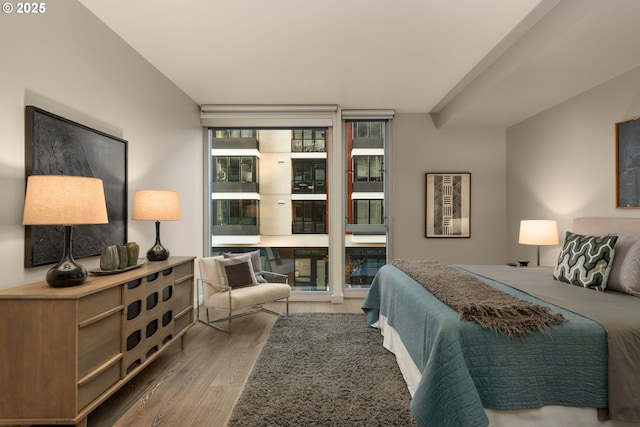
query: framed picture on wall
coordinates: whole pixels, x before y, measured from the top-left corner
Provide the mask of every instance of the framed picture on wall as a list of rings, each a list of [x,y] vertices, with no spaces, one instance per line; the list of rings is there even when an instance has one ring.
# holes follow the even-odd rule
[[[616,208],[636,208],[640,207],[640,115],[617,123],[615,126],[616,140]]]
[[[67,175],[99,178],[103,180],[109,223],[96,225],[79,225],[74,227],[72,256],[77,259],[100,255],[104,245],[123,245],[127,240],[127,141],[69,120],[33,106],[27,106],[25,110],[25,177],[32,175]],[[25,247],[24,266],[28,268],[58,262],[63,255],[63,226],[32,226],[26,225],[25,230]]]
[[[471,188],[470,184],[471,174],[463,171],[463,173],[425,173],[425,238],[470,238],[470,196]]]

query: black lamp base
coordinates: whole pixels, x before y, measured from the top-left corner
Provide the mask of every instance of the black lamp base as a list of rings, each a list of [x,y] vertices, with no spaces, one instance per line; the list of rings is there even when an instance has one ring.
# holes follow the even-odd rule
[[[70,260],[65,260],[49,270],[46,275],[46,281],[49,286],[54,288],[78,286],[82,284],[87,277],[87,271],[83,266],[78,264],[71,258]]]
[[[164,248],[158,241],[154,246],[147,251],[147,258],[151,261],[159,261],[166,260],[169,256],[170,253],[168,249]]]
[[[59,263],[48,271],[46,275],[46,281],[49,286],[54,288],[78,286],[82,284],[88,276],[87,270],[81,265],[77,264],[73,258],[71,251],[72,233],[72,226],[64,226],[64,241],[63,256]]]
[[[154,246],[150,248],[147,252],[147,258],[151,261],[160,261],[165,260],[169,257],[170,251],[166,248],[162,246],[160,239],[160,222],[156,220],[155,226],[156,224],[156,240]]]

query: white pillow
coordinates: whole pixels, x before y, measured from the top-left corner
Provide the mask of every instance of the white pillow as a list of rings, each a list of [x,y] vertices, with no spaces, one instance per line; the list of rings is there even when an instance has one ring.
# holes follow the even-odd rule
[[[640,238],[628,236],[619,236],[615,248],[615,255],[607,286],[609,289],[637,296],[640,296]]]

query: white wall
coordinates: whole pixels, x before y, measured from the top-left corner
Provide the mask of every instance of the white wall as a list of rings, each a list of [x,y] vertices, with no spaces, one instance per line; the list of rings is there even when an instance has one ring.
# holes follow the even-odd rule
[[[135,189],[174,189],[180,193],[182,216],[180,221],[162,223],[162,242],[175,255],[202,255],[202,163],[202,132],[197,105],[78,2],[73,0],[50,3],[43,15],[3,14],[0,18],[0,56],[0,145],[2,152],[0,159],[0,255],[3,261],[3,274],[0,280],[0,288],[6,288],[43,279],[48,266],[24,269],[24,228],[21,224],[25,184],[24,157],[24,106],[33,105],[80,123],[128,140],[129,192],[129,218]],[[144,253],[154,243],[155,230],[153,222],[129,221],[129,241],[138,241]],[[79,261],[89,269],[97,266],[97,257]]]
[[[561,243],[573,217],[639,217],[640,213],[638,209],[616,209],[616,170],[615,123],[640,114],[640,67],[535,116],[508,129],[507,137],[508,251],[510,259],[535,259],[535,247],[517,244],[519,223],[523,219],[554,219],[558,221]],[[541,247],[541,265],[554,265],[561,246]]]
[[[428,114],[397,114],[392,122],[391,177],[392,228],[391,233],[392,257],[402,259],[427,259],[459,264],[489,264],[504,263],[506,259],[506,169],[505,165],[506,147],[506,134],[504,129],[436,129]],[[471,221],[470,238],[425,238],[425,176],[426,172],[471,172]]]
[[[162,241],[174,255],[202,255],[203,237],[203,168],[202,132],[198,106],[79,3],[71,0],[52,4],[43,15],[3,15],[0,27],[2,65],[0,69],[0,144],[2,151],[0,158],[0,252],[5,266],[0,288],[6,288],[43,279],[48,266],[29,269],[23,268],[24,228],[21,224],[25,182],[24,161],[24,106],[33,105],[129,141],[129,216],[135,189],[174,189],[180,192],[182,220],[162,223]],[[506,200],[505,131],[498,129],[436,129],[427,114],[397,114],[393,122],[392,175],[392,257],[412,259],[435,259],[451,263],[503,263],[506,259]],[[425,239],[424,234],[424,173],[429,172],[471,172],[471,237],[467,239]],[[139,242],[143,251],[153,244],[155,226],[150,222],[129,221],[129,240]],[[89,269],[97,266],[97,257],[80,261]]]

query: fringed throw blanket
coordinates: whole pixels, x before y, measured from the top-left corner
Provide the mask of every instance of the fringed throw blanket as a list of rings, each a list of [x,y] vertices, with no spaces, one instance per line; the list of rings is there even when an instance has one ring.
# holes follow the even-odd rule
[[[393,260],[392,264],[407,274],[444,303],[460,313],[460,319],[474,321],[484,328],[491,329],[510,337],[524,336],[533,331],[538,330],[542,331],[546,330],[548,325],[562,323],[567,321],[562,314],[555,314],[547,307],[517,298],[501,291],[468,274],[436,261]]]

